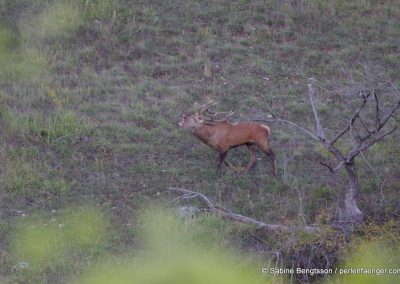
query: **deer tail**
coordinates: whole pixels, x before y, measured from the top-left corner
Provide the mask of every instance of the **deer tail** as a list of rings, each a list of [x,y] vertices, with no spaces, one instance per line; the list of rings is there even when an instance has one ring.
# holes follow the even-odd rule
[[[262,127],[267,130],[268,134],[268,137],[271,133],[271,131],[270,127],[266,126],[268,125],[261,124],[261,128]]]

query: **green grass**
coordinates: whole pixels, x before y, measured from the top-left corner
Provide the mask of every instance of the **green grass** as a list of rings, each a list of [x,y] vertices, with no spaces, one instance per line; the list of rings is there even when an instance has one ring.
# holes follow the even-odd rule
[[[6,149],[2,157],[3,164],[0,184],[4,192],[8,193],[12,196],[22,198],[29,197],[51,195],[64,197],[68,192],[69,186],[68,182],[64,179],[62,171],[49,165],[47,159],[42,157],[43,154],[39,152],[37,148],[33,147],[19,147]]]
[[[77,117],[75,113],[71,111],[57,111],[52,113],[46,117],[41,113],[34,113],[30,115],[3,110],[1,114],[4,127],[12,138],[17,139],[21,139],[22,141],[41,142],[48,145],[65,141],[72,142],[78,139],[82,136],[88,133],[89,128],[86,122],[82,119]]]
[[[283,116],[313,129],[313,116],[307,100],[307,84],[312,76],[317,83],[331,90],[344,90],[351,73],[356,82],[362,80],[360,63],[375,67],[377,71],[388,74],[396,84],[400,79],[399,37],[400,25],[397,17],[400,9],[395,1],[207,1],[178,1],[77,0],[19,1],[0,0],[0,154],[0,197],[7,201],[0,204],[0,216],[6,216],[5,227],[14,225],[18,219],[16,209],[30,215],[50,215],[49,211],[89,203],[105,209],[116,224],[115,239],[109,251],[124,251],[134,243],[133,233],[124,226],[136,216],[135,210],[146,200],[171,200],[166,191],[169,186],[186,188],[201,192],[231,210],[269,223],[312,224],[322,215],[334,212],[337,201],[346,185],[339,173],[336,177],[318,164],[320,160],[334,162],[329,155],[296,130],[282,125],[272,124],[271,146],[277,154],[280,179],[272,178],[270,160],[258,151],[258,165],[246,175],[239,176],[228,170],[215,174],[217,153],[177,126],[178,115],[190,108],[195,101],[217,100],[221,110],[235,110],[234,120],[246,120],[257,114],[266,114],[267,105]],[[398,207],[398,133],[370,149],[366,157],[374,172],[362,158],[358,162],[363,189],[360,193],[360,206],[371,219],[382,222],[392,219]],[[318,88],[318,107],[329,136],[342,125],[342,97]],[[251,231],[238,236],[234,225],[212,219],[203,221],[212,236],[224,233],[224,242],[232,246],[240,246],[241,240],[253,239]],[[14,282],[22,275],[10,268],[16,264],[0,253],[0,275],[12,275]],[[245,165],[248,161],[247,149],[231,150],[227,158],[236,165]],[[63,268],[52,273],[54,282],[65,282]],[[0,229],[0,240],[9,240],[12,234]],[[277,249],[266,238],[263,249]]]

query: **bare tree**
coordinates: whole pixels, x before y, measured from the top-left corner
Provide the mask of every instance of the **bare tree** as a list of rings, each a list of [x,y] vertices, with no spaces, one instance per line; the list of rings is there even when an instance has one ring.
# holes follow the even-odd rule
[[[295,127],[319,143],[335,157],[337,161],[336,166],[330,166],[327,162],[319,162],[325,166],[333,173],[345,169],[347,176],[347,183],[348,185],[343,197],[343,203],[339,217],[339,221],[353,224],[362,222],[364,217],[363,213],[359,208],[357,204],[357,196],[360,189],[360,185],[357,171],[355,163],[355,158],[360,155],[385,137],[395,132],[398,126],[399,121],[395,116],[400,108],[400,95],[399,88],[390,80],[386,80],[377,84],[372,84],[367,88],[352,87],[352,91],[348,90],[353,96],[356,95],[357,107],[345,106],[347,113],[351,115],[345,119],[342,128],[338,130],[328,138],[324,132],[329,129],[323,127],[317,108],[314,83],[308,84],[308,90],[309,102],[311,106],[316,126],[315,131],[294,122],[280,118],[273,112],[269,110],[273,119],[264,119],[259,121],[280,122]],[[337,147],[339,141],[351,147]],[[381,101],[381,96],[385,99],[383,104]],[[342,150],[345,148],[349,148],[349,150]],[[387,99],[391,96],[391,100]]]

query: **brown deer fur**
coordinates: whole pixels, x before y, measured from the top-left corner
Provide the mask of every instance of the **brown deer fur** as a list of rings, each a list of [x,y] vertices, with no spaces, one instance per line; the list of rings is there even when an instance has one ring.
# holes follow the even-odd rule
[[[256,157],[255,153],[257,147],[270,157],[272,161],[273,175],[276,176],[276,166],[275,155],[268,145],[268,138],[271,132],[270,128],[267,126],[262,124],[251,122],[239,122],[234,124],[226,121],[211,121],[205,120],[203,116],[196,114],[191,116],[184,114],[180,117],[179,126],[180,126],[189,130],[203,142],[219,152],[219,158],[218,169],[220,168],[222,163],[224,162],[229,166],[225,161],[229,149],[242,145],[246,145],[248,148],[250,156],[250,162],[243,171],[245,174],[256,162]]]

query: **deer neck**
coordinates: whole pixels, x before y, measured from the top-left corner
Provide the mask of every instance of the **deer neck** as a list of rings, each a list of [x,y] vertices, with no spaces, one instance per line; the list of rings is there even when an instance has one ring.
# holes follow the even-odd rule
[[[215,127],[211,125],[205,124],[201,124],[196,126],[195,126],[190,130],[192,133],[203,141],[208,141],[211,136],[215,133]]]

